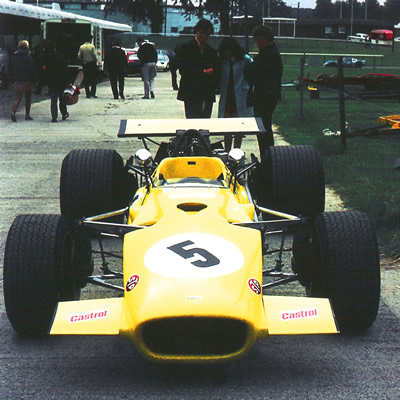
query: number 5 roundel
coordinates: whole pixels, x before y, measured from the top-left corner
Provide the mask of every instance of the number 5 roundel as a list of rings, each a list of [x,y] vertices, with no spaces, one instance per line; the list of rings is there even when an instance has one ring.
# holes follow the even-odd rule
[[[201,233],[186,233],[168,237],[156,243],[149,249],[145,255],[144,260],[145,267],[155,273],[171,277],[190,278],[203,278],[219,276],[229,274],[235,272],[243,266],[244,260],[243,254],[237,246],[230,242],[220,237],[213,235]]]

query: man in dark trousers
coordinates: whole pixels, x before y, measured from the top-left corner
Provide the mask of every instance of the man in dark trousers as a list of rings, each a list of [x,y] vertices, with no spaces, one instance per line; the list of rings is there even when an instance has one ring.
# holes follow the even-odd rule
[[[195,26],[196,37],[192,40],[181,45],[177,54],[177,60],[181,77],[177,99],[185,102],[184,103],[186,118],[210,118],[212,113],[213,102],[215,102],[215,93],[219,83],[220,71],[220,63],[217,53],[207,42],[210,36],[214,32],[211,22],[205,19],[201,19]]]
[[[277,103],[280,98],[281,88],[281,82],[283,69],[281,57],[279,51],[274,42],[274,37],[272,31],[268,26],[260,25],[253,29],[253,36],[259,49],[258,55],[254,58],[254,62],[246,66],[245,73],[245,78],[253,87],[253,91],[251,97],[251,101],[254,108],[254,117],[261,117],[266,133],[258,135],[258,139],[260,154],[263,159],[266,148],[274,145],[274,141],[272,127],[272,115]]]
[[[112,43],[112,47],[106,52],[104,61],[106,69],[108,73],[111,87],[113,93],[114,99],[122,98],[120,99],[125,99],[124,94],[124,79],[127,68],[127,58],[125,52],[121,48],[119,39],[114,39]]]
[[[139,47],[137,54],[141,64],[141,73],[142,79],[144,83],[144,95],[143,99],[155,98],[154,89],[154,82],[157,70],[156,64],[158,59],[157,52],[155,48],[151,43],[147,42],[142,38],[138,38],[137,43]]]
[[[66,120],[69,116],[65,102],[64,103],[63,93],[68,84],[67,78],[68,74],[68,68],[67,61],[63,54],[57,51],[56,46],[54,42],[48,42],[46,49],[46,55],[44,59],[44,66],[49,89],[51,117],[52,115],[52,122],[57,122],[58,112],[57,107],[57,103],[59,103],[59,108],[62,116],[62,120]]]

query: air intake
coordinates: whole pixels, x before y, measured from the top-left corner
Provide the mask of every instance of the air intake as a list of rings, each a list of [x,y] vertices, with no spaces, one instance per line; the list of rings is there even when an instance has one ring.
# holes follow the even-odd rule
[[[142,331],[142,335],[145,346],[153,353],[166,356],[223,356],[238,352],[241,349],[246,345],[249,335],[247,326],[245,322],[239,320],[224,318],[186,317],[184,318],[175,318],[161,319],[150,321],[143,326]]]
[[[183,211],[188,212],[198,212],[208,207],[206,206],[208,205],[201,203],[182,203],[176,206],[180,209]]]

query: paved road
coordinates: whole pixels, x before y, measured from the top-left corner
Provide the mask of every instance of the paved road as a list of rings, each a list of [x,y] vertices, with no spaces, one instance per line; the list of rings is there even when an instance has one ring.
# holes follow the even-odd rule
[[[43,339],[25,339],[17,336],[9,325],[1,298],[0,303],[0,399],[64,399],[189,398],[260,399],[398,399],[400,391],[400,320],[383,301],[376,322],[364,336],[319,336],[275,337],[260,342],[243,358],[223,367],[153,365],[144,360],[129,341],[116,337],[54,337]],[[87,99],[82,95],[77,105],[70,107],[70,117],[67,121],[51,124],[48,99],[32,106],[33,121],[25,122],[20,112],[18,123],[11,123],[6,106],[0,114],[0,261],[1,269],[7,230],[15,216],[22,213],[58,213],[58,182],[62,159],[72,148],[116,148],[126,159],[141,145],[136,139],[124,140],[116,139],[120,118],[183,118],[183,105],[175,100],[176,93],[169,88],[169,74],[158,74],[155,100],[141,100],[143,89],[139,78],[128,78],[126,100],[113,100],[107,82],[99,86],[99,99]],[[255,146],[254,140],[247,137],[245,151],[252,151]]]

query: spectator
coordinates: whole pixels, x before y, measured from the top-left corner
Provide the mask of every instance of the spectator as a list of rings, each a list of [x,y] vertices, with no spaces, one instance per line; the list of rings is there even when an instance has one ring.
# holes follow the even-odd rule
[[[179,67],[176,54],[178,53],[179,49],[179,47],[177,46],[174,51],[175,55],[173,56],[169,56],[170,62],[170,69],[172,85],[173,90],[178,90],[177,75],[177,71]]]
[[[122,98],[120,99],[125,99],[124,94],[124,79],[127,69],[127,58],[124,50],[121,49],[119,39],[115,39],[112,43],[112,47],[106,52],[104,61],[105,67],[108,73],[111,87],[114,99]]]
[[[16,113],[22,99],[23,95],[25,95],[25,120],[33,120],[30,115],[32,91],[36,83],[36,77],[33,59],[30,53],[28,41],[23,40],[18,43],[18,47],[13,55],[11,73],[11,80],[14,81],[15,93],[16,98],[12,106],[11,119],[13,122],[17,122]]]
[[[47,75],[44,67],[44,63],[46,52],[46,40],[42,38],[39,43],[39,45],[32,49],[32,55],[34,62],[38,81],[37,84],[35,94],[41,94],[42,88],[44,86],[47,84]]]
[[[53,42],[49,42],[47,48],[47,52],[44,63],[45,70],[47,74],[47,80],[49,88],[50,104],[51,115],[53,123],[57,122],[58,113],[57,108],[57,103],[59,103],[59,108],[62,116],[62,120],[66,120],[69,116],[63,96],[64,90],[68,84],[67,78],[68,74],[68,68],[67,61],[63,54],[57,51],[55,44]]]
[[[185,112],[186,118],[211,118],[213,103],[215,100],[215,95],[219,80],[220,72],[220,62],[216,51],[207,43],[210,36],[213,32],[213,27],[210,21],[201,18],[195,27],[196,37],[190,41],[181,45],[178,51],[177,58],[181,77],[177,99],[184,102]]]
[[[249,84],[244,78],[244,67],[252,62],[251,56],[246,54],[237,41],[233,38],[224,38],[219,48],[219,55],[221,59],[221,69],[220,96],[218,114],[218,118],[249,117],[253,115],[253,110],[247,106],[246,100],[249,89]],[[225,150],[230,151],[232,144],[232,135],[225,135]],[[242,140],[242,136],[236,135],[234,139],[234,148],[240,148]]]
[[[274,141],[272,127],[272,115],[277,103],[280,98],[282,73],[283,69],[281,57],[279,51],[274,42],[272,30],[267,26],[259,25],[253,31],[253,36],[259,49],[259,54],[255,57],[254,62],[248,65],[245,70],[245,78],[253,85],[252,100],[254,108],[254,117],[261,117],[265,130],[265,134],[258,135],[258,140],[261,158],[264,158],[264,153],[268,146],[274,146]]]
[[[78,59],[83,66],[84,78],[84,83],[86,95],[87,98],[94,97],[92,98],[97,98],[96,94],[97,80],[97,59],[94,45],[90,42],[92,42],[93,36],[90,34],[85,43],[80,46],[78,54]]]
[[[154,82],[157,71],[156,63],[158,58],[157,56],[157,52],[154,46],[148,42],[145,42],[143,38],[137,38],[137,44],[139,45],[139,49],[137,55],[141,64],[141,73],[142,79],[144,83],[144,95],[143,99],[155,98],[154,89]]]

